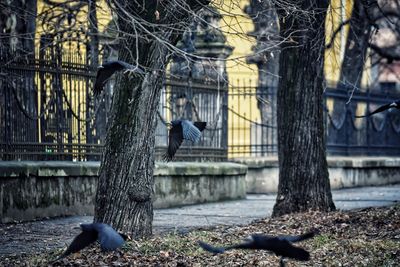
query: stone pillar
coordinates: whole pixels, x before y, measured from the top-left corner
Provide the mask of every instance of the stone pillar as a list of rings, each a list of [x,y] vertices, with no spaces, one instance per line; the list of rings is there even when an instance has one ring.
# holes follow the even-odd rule
[[[202,10],[199,15],[200,19],[196,19],[192,25],[187,29],[177,47],[186,53],[176,53],[171,64],[170,74],[172,86],[171,87],[171,103],[173,118],[183,118],[195,121],[199,120],[208,121],[208,129],[222,129],[218,131],[206,131],[204,134],[203,146],[227,148],[227,109],[228,79],[226,69],[226,63],[225,59],[231,55],[233,48],[226,44],[226,38],[219,28],[220,21],[222,17],[218,11],[212,7],[207,7]],[[175,83],[178,81],[182,82],[180,86]],[[199,88],[206,88],[207,92],[203,90]]]
[[[279,36],[278,17],[273,2],[269,0],[265,1],[251,0],[250,5],[246,6],[244,11],[248,14],[253,21],[255,30],[248,34],[256,39],[257,43],[252,49],[254,53],[247,57],[247,63],[252,64],[256,64],[258,68],[259,77],[257,89],[257,102],[260,113],[262,126],[262,145],[275,145],[272,149],[268,146],[262,149],[262,155],[267,155],[276,150],[277,138],[277,130],[267,126],[276,126],[276,99],[278,82],[279,68]]]

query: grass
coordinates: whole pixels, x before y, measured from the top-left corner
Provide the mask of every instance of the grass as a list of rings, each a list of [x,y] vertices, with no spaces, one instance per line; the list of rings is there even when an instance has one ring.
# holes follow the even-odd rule
[[[216,245],[224,245],[236,243],[245,237],[253,233],[259,232],[272,235],[279,234],[300,234],[312,229],[318,229],[321,233],[310,240],[304,241],[295,245],[307,249],[311,254],[311,261],[305,262],[286,261],[288,266],[400,266],[400,205],[391,207],[366,209],[357,211],[324,213],[320,212],[312,212],[290,215],[272,219],[268,218],[245,226],[219,227],[208,230],[197,230],[185,234],[171,233],[161,236],[156,236],[146,240],[129,241],[120,251],[109,253],[100,253],[98,246],[86,249],[59,262],[54,266],[230,266],[278,266],[279,258],[265,251],[248,251],[234,250],[218,255],[213,255],[203,251],[196,243],[200,240]],[[48,261],[55,258],[62,250],[57,250],[50,254],[19,256],[0,259],[0,265],[9,266],[48,266]]]

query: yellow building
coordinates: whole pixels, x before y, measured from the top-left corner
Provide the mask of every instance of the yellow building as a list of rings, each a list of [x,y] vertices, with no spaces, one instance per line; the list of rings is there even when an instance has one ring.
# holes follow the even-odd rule
[[[251,125],[250,121],[261,122],[255,94],[258,80],[258,72],[256,64],[246,64],[246,57],[252,53],[252,48],[256,43],[255,39],[247,35],[254,30],[253,22],[243,10],[250,2],[249,0],[215,1],[215,5],[220,11],[222,16],[221,29],[227,39],[227,44],[235,48],[226,63],[229,80],[229,89],[230,95],[228,103],[229,108],[249,121],[241,119],[230,112],[229,120],[228,147],[234,144],[245,147],[251,143]],[[61,29],[74,29],[71,33],[64,34],[62,40],[64,49],[70,53],[65,53],[65,58],[75,53],[73,60],[82,63],[86,63],[86,47],[79,46],[77,40],[84,40],[88,38],[87,31],[89,24],[88,6],[84,5],[77,14],[70,18],[65,10],[74,9],[73,3],[68,6],[50,7],[38,0],[37,36],[41,37],[44,33],[57,32]],[[340,68],[347,36],[348,26],[345,26],[341,32],[334,37],[332,49],[327,50],[325,56],[325,75],[330,84],[334,85],[339,79]],[[326,42],[330,43],[331,35],[340,24],[351,16],[352,0],[333,0],[329,9],[326,24]],[[112,18],[111,13],[105,1],[101,0],[97,5],[98,30],[101,35],[109,24]],[[83,87],[84,81],[77,81],[69,84],[65,79],[64,84],[65,91],[75,98],[79,97],[86,99],[86,95],[76,95],[77,89]],[[71,106],[75,114],[83,118],[87,110],[81,103],[76,103]],[[85,133],[88,124],[83,123],[77,124],[76,121],[73,125],[78,132],[78,127]],[[249,94],[245,97],[236,95],[238,89],[243,90],[244,86]],[[73,139],[75,143],[87,141],[84,136],[79,139]],[[57,12],[61,15],[52,17],[48,14],[51,7],[53,14]],[[233,156],[240,156],[241,148],[238,149]],[[48,19],[47,25],[43,25],[44,18]],[[40,38],[37,38],[37,46],[40,47]],[[327,106],[332,106],[331,101]],[[46,90],[44,87],[38,90]]]

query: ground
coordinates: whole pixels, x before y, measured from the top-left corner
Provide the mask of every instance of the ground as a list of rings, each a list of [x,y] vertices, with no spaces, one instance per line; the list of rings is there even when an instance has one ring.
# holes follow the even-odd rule
[[[176,208],[158,209],[154,210],[153,233],[157,235],[173,232],[184,233],[194,229],[224,225],[228,226],[249,224],[253,221],[270,216],[276,199],[276,194],[249,194],[245,199],[185,206]],[[63,248],[72,241],[73,237],[79,233],[79,224],[93,222],[93,216],[71,216],[52,219],[47,219],[21,223],[17,222],[9,224],[0,224],[0,257],[12,255],[46,253]],[[400,184],[394,185],[352,188],[336,190],[332,190],[333,197],[336,207],[341,210],[347,210],[377,206],[388,206],[400,201]]]
[[[162,234],[148,240],[129,241],[120,251],[109,253],[100,253],[98,247],[94,246],[60,261],[54,266],[218,266],[278,266],[278,257],[263,251],[231,251],[221,255],[211,255],[198,247],[197,241],[201,240],[218,245],[235,243],[254,232],[273,234],[300,234],[312,229],[318,229],[320,234],[313,239],[297,244],[311,252],[311,260],[307,262],[295,262],[287,259],[287,266],[400,266],[400,204],[388,207],[370,208],[348,211],[340,211],[328,213],[312,212],[289,215],[278,218],[269,218],[258,220],[248,225],[242,226],[220,226],[207,229],[198,229],[182,234],[174,233]],[[47,266],[49,260],[53,259],[62,252],[61,248],[50,253],[34,255],[4,256],[0,261],[5,266]]]

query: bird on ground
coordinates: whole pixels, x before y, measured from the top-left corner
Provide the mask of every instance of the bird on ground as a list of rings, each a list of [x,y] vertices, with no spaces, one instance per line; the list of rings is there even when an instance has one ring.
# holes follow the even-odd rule
[[[214,254],[223,253],[228,250],[235,249],[268,250],[283,258],[290,258],[302,261],[307,261],[311,258],[309,252],[301,248],[292,245],[292,243],[298,242],[314,237],[316,233],[314,232],[310,232],[305,234],[296,236],[283,236],[285,235],[277,236],[271,236],[258,234],[254,234],[249,237],[242,243],[225,247],[215,247],[199,240],[199,245],[205,250]],[[281,259],[281,265],[283,265],[283,259]]]
[[[123,61],[118,60],[116,61],[111,61],[107,62],[100,66],[98,68],[96,79],[94,87],[94,94],[96,95],[100,94],[105,84],[114,73],[118,71],[125,70],[125,72],[135,73],[144,75],[145,73],[143,69],[141,67],[132,65],[127,63]]]
[[[400,100],[397,100],[397,101],[387,104],[381,106],[372,112],[365,115],[359,116],[354,116],[357,118],[368,117],[374,114],[382,112],[391,108],[393,108],[400,109]]]
[[[191,121],[185,120],[175,120],[171,122],[172,127],[169,131],[169,140],[167,152],[164,156],[164,161],[171,161],[173,158],[176,152],[182,143],[184,139],[189,140],[193,142],[198,142],[201,136],[201,133],[205,128],[207,124],[206,122],[197,121],[192,123]]]
[[[117,249],[121,247],[129,236],[116,232],[110,225],[102,223],[93,223],[89,224],[82,224],[80,225],[82,232],[74,238],[72,242],[68,247],[65,252],[52,262],[57,261],[71,254],[79,251],[93,243],[98,239],[102,251],[112,251]]]

